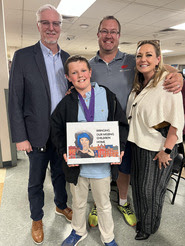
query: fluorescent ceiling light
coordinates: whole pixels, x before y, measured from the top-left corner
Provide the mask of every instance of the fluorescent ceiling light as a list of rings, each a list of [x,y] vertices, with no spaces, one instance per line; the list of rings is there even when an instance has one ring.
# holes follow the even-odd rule
[[[86,29],[90,26],[87,24],[82,24],[79,26],[83,29]]]
[[[171,28],[181,30],[185,30],[185,23],[180,24],[175,26],[169,27]]]
[[[165,53],[169,53],[174,51],[172,50],[164,50],[160,51],[164,54]]]
[[[96,0],[61,0],[57,8],[57,9],[62,15],[69,16],[76,16],[78,17],[82,15]]]

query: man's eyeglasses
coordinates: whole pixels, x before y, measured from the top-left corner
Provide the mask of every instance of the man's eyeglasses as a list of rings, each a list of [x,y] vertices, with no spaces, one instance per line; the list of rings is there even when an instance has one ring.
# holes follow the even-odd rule
[[[119,34],[121,32],[119,32],[115,30],[109,30],[111,31],[104,29],[99,31],[103,36],[104,34],[104,36],[109,34],[110,32],[110,35],[115,36]]]
[[[47,27],[51,26],[49,25],[52,24],[54,28],[55,26],[56,28],[60,26],[61,25],[61,21],[56,21],[50,22],[46,20],[41,20],[37,22],[40,23],[44,26]]]

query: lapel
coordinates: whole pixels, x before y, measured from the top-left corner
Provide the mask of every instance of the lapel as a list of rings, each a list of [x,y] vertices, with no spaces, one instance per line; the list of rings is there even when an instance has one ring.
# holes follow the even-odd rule
[[[151,87],[150,86],[153,81],[152,79],[143,90],[134,98],[134,103],[133,101],[134,104],[139,102],[144,99],[144,98],[147,94],[151,92],[150,88],[151,90]]]
[[[49,98],[51,98],[50,95],[50,91],[48,78],[44,59],[40,46],[40,42],[36,43],[34,47],[35,59],[41,75],[43,80],[44,86],[45,84],[46,91],[48,95]]]
[[[61,50],[60,54],[63,65],[63,67],[65,63],[69,56],[69,54],[61,49]],[[73,85],[67,80],[68,82],[68,89]]]
[[[137,109],[140,102],[141,104],[141,102],[147,94],[148,93],[150,92],[149,83],[136,97],[136,93],[132,91],[129,96],[129,99],[127,105],[127,110],[125,111],[127,111],[126,115],[127,113],[127,117],[131,116],[132,114],[133,107],[134,109],[137,104]]]
[[[67,59],[65,56],[64,52],[61,50],[60,53],[61,59],[64,67],[65,62]]]

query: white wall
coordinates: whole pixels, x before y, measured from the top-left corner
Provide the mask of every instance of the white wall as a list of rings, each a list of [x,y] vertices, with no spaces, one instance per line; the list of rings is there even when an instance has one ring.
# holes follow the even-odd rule
[[[6,104],[5,89],[8,89],[8,75],[9,77],[8,66],[7,54],[6,45],[6,35],[5,30],[4,13],[4,9],[3,0],[0,0],[0,31],[1,35],[0,42],[0,67],[1,69],[0,76],[0,120],[1,118],[0,125],[0,152],[2,156],[2,162],[0,159],[0,167],[3,167],[3,163],[9,162],[11,160],[11,156],[10,141],[8,125],[7,110]]]

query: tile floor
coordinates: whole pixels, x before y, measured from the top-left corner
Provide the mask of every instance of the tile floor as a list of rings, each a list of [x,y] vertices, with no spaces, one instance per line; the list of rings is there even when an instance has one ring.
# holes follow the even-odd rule
[[[19,160],[16,167],[4,169],[0,169],[0,197],[2,193],[2,196],[0,207],[0,246],[30,246],[34,245],[31,236],[31,220],[29,217],[29,206],[27,198],[28,166],[28,162],[27,158],[24,154]],[[171,200],[172,194],[167,190],[163,212],[163,215],[160,228],[156,234],[151,236],[148,240],[139,242],[134,239],[135,233],[135,228],[130,227],[124,222],[123,218],[117,209],[117,203],[113,201],[117,199],[116,192],[111,192],[111,196],[113,211],[113,216],[115,224],[115,237],[119,246],[184,246],[185,244],[185,180],[181,179],[176,199],[175,204],[171,205]],[[68,236],[71,230],[70,224],[62,217],[55,215],[55,206],[53,202],[53,191],[50,179],[50,174],[48,170],[46,177],[44,188],[45,192],[45,204],[44,209],[45,215],[43,220],[44,224],[45,239],[43,245],[44,246],[60,246],[62,241]],[[102,245],[99,233],[98,228],[88,228],[88,237],[78,244],[81,246],[95,246]],[[87,211],[87,216],[91,209],[94,201],[89,193]],[[174,187],[174,181],[170,179],[169,187]],[[69,191],[69,204],[71,207],[71,197]],[[129,189],[129,197],[131,200],[131,186]]]

